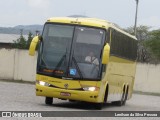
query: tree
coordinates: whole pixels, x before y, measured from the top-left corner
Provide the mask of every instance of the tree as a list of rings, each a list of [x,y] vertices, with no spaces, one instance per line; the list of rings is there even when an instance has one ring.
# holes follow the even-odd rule
[[[149,47],[149,49],[158,60],[160,61],[160,29],[158,30],[154,30],[150,32],[150,37],[146,42],[145,40],[145,45],[148,49]]]
[[[26,49],[27,46],[26,45],[27,41],[26,40],[23,36],[19,36],[21,37],[19,38],[18,39],[14,41],[13,46],[13,48],[24,49]]]
[[[26,44],[27,49],[29,49],[30,44],[33,38],[33,36],[31,32],[29,32],[28,37],[27,44],[26,42],[27,46]]]
[[[139,41],[143,41],[147,39],[148,39],[149,35],[149,29],[152,28],[147,26],[141,25],[137,27],[137,35],[136,36]],[[129,27],[126,29],[124,30],[131,34],[134,35],[134,27]]]
[[[149,35],[150,31],[149,30],[151,27],[140,25],[141,26],[137,27],[137,36],[136,36],[138,40],[138,52],[137,50],[138,54],[137,52],[138,56],[138,61],[143,62],[149,62],[151,58],[151,55],[147,48],[145,47],[144,42],[146,40],[150,37],[150,33]],[[134,27],[129,27],[126,29],[124,30],[131,34],[134,35]]]
[[[22,34],[19,36],[21,37],[16,40],[14,40],[13,47],[13,48],[24,49],[29,49],[30,44],[32,40],[33,39],[32,34],[30,31],[28,35],[28,40],[25,39]]]

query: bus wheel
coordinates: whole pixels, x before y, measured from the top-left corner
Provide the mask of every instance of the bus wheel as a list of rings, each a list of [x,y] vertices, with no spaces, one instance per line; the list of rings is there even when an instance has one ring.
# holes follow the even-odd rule
[[[45,102],[47,105],[51,105],[53,102],[53,98],[51,97],[47,97],[45,98]]]
[[[104,103],[107,103],[108,93],[108,84],[105,92],[104,101]]]
[[[94,103],[94,105],[95,109],[100,110],[102,109],[103,105],[103,103]]]
[[[128,86],[126,92],[126,93],[124,97],[123,106],[124,104],[125,106],[126,102],[128,95]]]

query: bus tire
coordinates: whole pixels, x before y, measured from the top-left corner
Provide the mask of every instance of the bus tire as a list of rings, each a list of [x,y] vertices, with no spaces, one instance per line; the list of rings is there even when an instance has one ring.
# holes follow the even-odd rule
[[[124,99],[123,104],[124,106],[126,103],[126,102],[128,95],[128,89],[129,89],[127,85],[127,88]]]
[[[108,93],[108,89],[109,91],[108,85],[107,85],[104,98],[104,103],[107,103]]]
[[[51,105],[53,102],[53,98],[51,97],[47,97],[45,98],[45,102],[47,105]]]
[[[103,106],[103,103],[94,103],[94,106],[96,110],[101,110]]]

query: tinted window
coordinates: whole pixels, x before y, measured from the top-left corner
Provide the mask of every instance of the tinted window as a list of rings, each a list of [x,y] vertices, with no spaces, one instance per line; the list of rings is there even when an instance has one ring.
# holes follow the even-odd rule
[[[112,30],[112,34],[111,49],[111,54],[114,55],[129,59],[136,60],[137,56],[137,41],[134,39],[130,37],[115,30]]]

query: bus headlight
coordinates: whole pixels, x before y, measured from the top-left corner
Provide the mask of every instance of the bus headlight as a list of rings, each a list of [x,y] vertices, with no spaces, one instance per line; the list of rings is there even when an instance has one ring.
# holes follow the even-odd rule
[[[39,81],[39,84],[43,86],[45,86],[45,82],[41,81]]]
[[[42,81],[38,81],[37,79],[36,83],[43,86],[50,86],[50,84],[46,82]]]
[[[83,89],[86,91],[98,91],[100,89],[97,87],[84,87]]]

